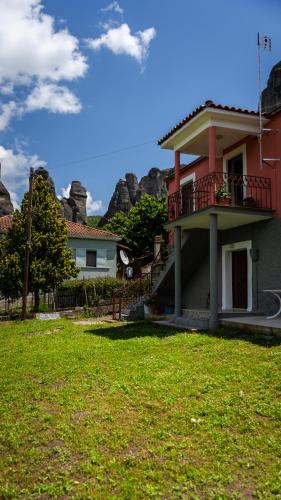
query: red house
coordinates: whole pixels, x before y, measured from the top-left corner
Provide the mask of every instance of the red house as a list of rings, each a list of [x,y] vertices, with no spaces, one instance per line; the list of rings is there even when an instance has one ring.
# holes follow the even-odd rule
[[[264,290],[281,289],[281,94],[281,62],[272,69],[267,88],[263,92],[261,118],[259,112],[217,104],[209,100],[193,111],[161,138],[159,144],[161,148],[174,151],[174,173],[167,178],[168,192],[168,229],[174,236],[174,250],[154,289],[167,301],[174,297],[176,321],[191,326],[216,328],[220,317],[230,314],[269,313],[276,308],[275,298]],[[197,155],[197,159],[188,164],[182,165],[181,154]]]

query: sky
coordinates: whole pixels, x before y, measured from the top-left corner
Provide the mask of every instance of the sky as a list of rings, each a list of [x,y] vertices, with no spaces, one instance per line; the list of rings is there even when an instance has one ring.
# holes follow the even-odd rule
[[[66,194],[72,180],[80,180],[88,192],[88,214],[104,214],[117,181],[128,172],[133,172],[140,178],[153,167],[165,168],[173,166],[173,152],[161,151],[156,141],[194,109],[208,99],[218,103],[253,109],[257,109],[257,31],[272,37],[272,52],[262,52],[262,86],[265,86],[271,67],[281,59],[281,0],[92,0],[0,0],[0,155],[2,180],[11,193],[13,203],[17,207],[27,186],[29,167],[45,166],[53,177],[58,195]]]

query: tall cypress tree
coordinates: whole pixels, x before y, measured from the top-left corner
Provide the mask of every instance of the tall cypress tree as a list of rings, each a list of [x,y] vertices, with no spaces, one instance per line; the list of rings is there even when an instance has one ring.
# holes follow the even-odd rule
[[[61,218],[60,206],[43,177],[39,175],[34,177],[33,190],[32,217],[31,229],[32,233],[30,253],[29,278],[29,292],[33,292],[35,297],[35,310],[39,309],[39,295],[40,291],[46,292],[54,289],[65,280],[77,276],[78,271],[71,257],[71,249],[66,249],[67,237],[67,230],[65,221]],[[20,209],[14,212],[12,228],[0,238],[0,292],[7,298],[16,298],[22,295],[23,287],[23,270],[26,234],[26,224],[28,208],[28,193],[25,193]]]

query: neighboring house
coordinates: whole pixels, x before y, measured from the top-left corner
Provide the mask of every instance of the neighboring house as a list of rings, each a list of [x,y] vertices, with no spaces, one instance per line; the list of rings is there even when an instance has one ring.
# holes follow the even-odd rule
[[[66,221],[68,236],[67,246],[72,249],[72,254],[77,266],[80,270],[78,277],[80,279],[84,278],[105,277],[105,276],[116,277],[117,267],[117,243],[121,238],[117,235],[107,231],[90,227],[77,223]],[[10,215],[0,217],[0,234],[6,232],[12,225],[13,217]]]
[[[168,220],[167,227],[174,236],[174,251],[154,290],[167,301],[174,295],[176,318],[194,326],[207,325],[216,329],[220,315],[257,311],[266,313],[275,310],[277,302],[264,290],[281,288],[281,99],[281,92],[279,97],[270,113],[262,115],[263,136],[262,141],[262,150],[264,161],[260,165],[259,128],[259,112],[215,104],[209,100],[186,117],[159,141],[161,148],[173,151],[175,156],[174,173],[167,178],[168,194]],[[187,165],[181,165],[182,153],[200,156]]]
[[[84,225],[68,221],[66,221],[68,232],[68,241],[67,246],[72,249],[73,257],[76,261],[76,265],[80,270],[78,278],[89,278],[109,276],[116,277],[117,269],[117,244],[121,239],[119,236],[110,232],[96,228],[92,228]]]

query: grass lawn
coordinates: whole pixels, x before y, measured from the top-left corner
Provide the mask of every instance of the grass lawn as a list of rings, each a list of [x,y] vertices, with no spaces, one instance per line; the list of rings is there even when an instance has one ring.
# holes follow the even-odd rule
[[[48,498],[52,496],[68,498],[120,498],[124,499],[151,498],[281,498],[281,349],[280,342],[257,336],[239,337],[238,332],[219,331],[216,335],[185,333],[146,323],[127,325],[77,325],[65,320],[43,322],[35,321],[0,324],[0,498]]]

